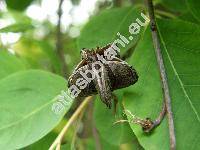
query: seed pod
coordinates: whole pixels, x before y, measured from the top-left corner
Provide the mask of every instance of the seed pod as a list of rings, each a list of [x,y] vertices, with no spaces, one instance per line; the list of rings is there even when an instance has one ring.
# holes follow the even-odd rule
[[[110,80],[110,85],[111,91],[112,91],[130,86],[137,82],[138,78],[137,72],[136,72],[134,68],[123,62],[113,61],[107,61],[107,64],[103,64],[107,70],[107,73],[106,73],[108,77],[104,77],[106,80],[106,78]],[[96,84],[97,84],[94,79],[90,80],[89,80],[82,75],[84,73],[88,70],[92,71],[93,73],[92,69],[91,64],[88,64],[81,67],[71,75],[68,81],[68,87],[73,86],[71,85],[76,85],[77,80],[80,78],[84,78],[87,82],[88,83],[83,90],[82,88],[80,94],[79,92],[79,97],[84,97],[89,96],[95,94],[99,93],[98,92]],[[91,79],[94,74],[92,76],[89,72],[87,75],[87,77]]]

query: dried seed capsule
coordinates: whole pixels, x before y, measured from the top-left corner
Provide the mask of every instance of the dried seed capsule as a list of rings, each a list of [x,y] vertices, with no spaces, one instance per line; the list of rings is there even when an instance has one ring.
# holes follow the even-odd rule
[[[104,77],[105,79],[107,78],[111,81],[110,82],[111,91],[118,89],[127,87],[137,82],[138,78],[137,72],[132,67],[125,63],[116,61],[108,61],[105,68],[107,69],[107,77]],[[77,81],[79,78],[83,78],[88,83],[83,90],[82,88],[81,91],[79,95],[80,97],[84,97],[92,95],[98,93],[96,87],[97,87],[95,81],[94,82],[95,76],[94,78],[95,74],[93,73],[91,64],[88,64],[81,67],[71,75],[68,81],[68,87],[72,86],[73,85],[77,85]],[[79,89],[81,88],[79,87],[78,87]]]

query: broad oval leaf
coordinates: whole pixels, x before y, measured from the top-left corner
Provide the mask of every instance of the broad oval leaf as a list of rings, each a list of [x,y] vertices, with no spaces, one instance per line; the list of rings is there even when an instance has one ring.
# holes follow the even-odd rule
[[[98,46],[105,46],[106,44],[114,42],[114,40],[119,39],[119,37],[117,34],[118,32],[122,35],[126,37],[128,39],[131,34],[129,32],[129,25],[130,25],[135,22],[137,18],[141,20],[143,22],[145,22],[144,18],[141,17],[139,11],[133,7],[126,7],[122,8],[115,8],[106,10],[102,12],[98,15],[93,17],[85,26],[81,32],[81,34],[79,38],[78,39],[78,47],[79,49],[84,48],[95,48]],[[130,48],[131,46],[135,44],[138,39],[143,31],[143,27],[141,27],[140,30],[139,34],[135,35],[132,35],[133,39],[130,42],[125,48],[121,47],[122,50]]]
[[[5,78],[0,81],[0,104],[1,108],[0,111],[0,145],[1,149],[18,149],[24,147],[33,143],[43,137],[55,127],[59,122],[62,118],[64,114],[69,108],[71,104],[71,100],[70,103],[60,115],[56,114],[52,111],[52,105],[58,100],[57,97],[61,92],[62,90],[66,90],[66,81],[61,77],[47,72],[36,70],[30,70],[28,71],[22,71],[11,75]]]
[[[182,150],[193,149],[195,150],[200,148],[199,144],[200,120],[200,101],[199,103],[200,95],[199,91],[200,89],[200,74],[199,76],[200,68],[200,51],[199,47],[200,35],[200,27],[194,24],[181,21],[175,21],[158,20],[158,27],[160,31],[162,47],[162,51],[167,72],[168,81],[169,81],[170,94],[172,98],[172,108],[174,116],[175,129],[177,144],[177,148]],[[148,117],[155,119],[161,109],[163,99],[159,74],[154,49],[152,43],[151,33],[149,28],[145,34],[144,38],[136,49],[131,62],[139,73],[139,80],[129,93],[126,94],[125,108],[131,111],[135,115],[143,118]],[[141,129],[141,128],[134,124],[130,124],[141,145],[146,149],[154,150],[159,149],[169,149],[169,137],[167,119],[165,118],[161,125],[157,128],[154,131],[151,135],[145,135]]]
[[[130,142],[134,142],[134,147],[131,148],[134,149],[142,149],[138,142],[137,138],[131,130],[129,125],[126,123],[119,123],[113,124],[117,121],[123,119],[127,119],[123,117],[122,106],[121,101],[118,102],[117,106],[117,110],[114,114],[114,110],[113,109],[109,109],[104,105],[100,99],[101,98],[97,98],[95,102],[94,113],[94,118],[96,126],[96,127],[101,138],[107,142],[108,143],[115,146],[119,146],[122,144]],[[120,92],[121,94],[118,93],[117,96],[119,100],[120,94],[122,99],[122,93],[124,92]]]

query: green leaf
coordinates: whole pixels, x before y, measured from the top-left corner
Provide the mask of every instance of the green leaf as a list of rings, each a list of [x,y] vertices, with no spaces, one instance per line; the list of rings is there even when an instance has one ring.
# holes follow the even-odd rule
[[[200,8],[199,10],[200,6],[200,2],[199,1],[191,0],[186,0],[186,1],[188,5],[188,7],[190,11],[194,18],[196,18],[200,23],[200,16],[199,18],[200,12]]]
[[[199,94],[200,86],[200,74],[199,76],[200,68],[200,51],[199,47],[200,35],[200,27],[194,24],[181,21],[174,21],[158,20],[158,27],[160,31],[162,44],[162,52],[164,56],[164,61],[167,71],[167,75],[169,83],[170,93],[172,100],[172,108],[174,116],[175,129],[177,144],[177,148],[182,150],[193,149],[195,150],[200,148],[198,143],[200,128],[200,109],[199,105],[200,93]],[[161,109],[163,99],[162,96],[162,91],[158,69],[150,32],[149,28],[145,34],[144,39],[139,44],[135,51],[134,55],[131,62],[135,67],[139,74],[139,81],[131,88],[132,92],[128,92],[126,95],[125,108],[131,111],[136,116],[144,118],[148,117],[155,119]],[[151,135],[144,134],[140,127],[134,124],[130,124],[141,145],[146,149],[152,150],[161,149],[169,149],[169,137],[167,121],[166,118],[158,128],[157,127]]]
[[[25,70],[26,68],[23,62],[18,58],[14,55],[13,55],[6,51],[0,50],[0,69],[1,67],[0,72],[0,79],[1,79],[9,75],[18,71]]]
[[[24,147],[33,143],[45,136],[48,133],[59,123],[65,113],[69,108],[72,101],[68,98],[65,99],[69,105],[65,105],[65,110],[59,114],[55,114],[52,109],[53,104],[58,104],[58,95],[60,95],[62,90],[66,90],[66,81],[61,77],[47,72],[36,70],[31,70],[27,71],[24,71],[17,73],[11,75],[5,78],[0,81],[0,107],[1,105],[0,114],[0,145],[1,149],[18,149]]]
[[[184,0],[160,0],[163,2],[164,6],[166,6],[167,9],[177,12],[186,12],[188,9],[186,3],[186,1]]]
[[[17,11],[22,11],[26,9],[32,2],[34,0],[5,0],[8,7],[12,9],[19,10]]]
[[[44,137],[35,143],[31,145],[30,145],[27,147],[22,149],[25,150],[39,150],[37,149],[41,150],[45,150],[49,149],[49,148],[54,141],[58,135],[56,133],[52,132],[51,132]]]
[[[102,102],[98,97],[95,102],[94,115],[95,124],[100,136],[103,140],[111,145],[115,146],[119,146],[122,144],[130,142],[135,140],[135,144],[134,142],[135,147],[134,149],[140,148],[140,146],[134,134],[131,130],[129,125],[126,123],[120,123],[114,124],[115,122],[124,118],[122,112],[122,108],[121,104],[118,103],[118,108],[116,114],[114,114],[113,110],[108,109]]]
[[[126,37],[128,39],[130,35],[129,30],[129,25],[131,25],[131,23],[135,22],[138,17],[142,22],[146,21],[141,17],[139,11],[132,7],[127,7],[123,8],[117,8],[106,10],[102,12],[97,16],[93,17],[85,26],[81,32],[81,34],[79,38],[78,39],[78,45],[79,49],[84,48],[95,48],[98,46],[104,46],[110,43],[115,42],[113,41],[119,38],[117,34],[118,32],[122,35]],[[143,27],[141,27],[140,33],[136,35],[133,35],[133,39],[128,46],[126,45],[125,49],[127,49],[135,43],[138,39],[143,31]]]
[[[102,150],[114,150],[119,149],[119,146],[114,145],[109,143],[110,142],[107,142],[103,139],[100,137],[99,141],[100,147]],[[94,138],[89,138],[91,139],[87,139],[87,144],[85,148],[88,150],[92,150],[97,149],[99,148],[96,148],[96,142]],[[129,145],[126,147],[126,150],[130,150],[134,149],[131,147],[131,149],[127,149],[128,146],[131,146]],[[79,139],[82,140],[84,139]],[[131,143],[127,143],[129,144]]]
[[[190,11],[189,11],[185,13],[184,13],[178,17],[180,19],[184,21],[187,21],[192,23],[199,24],[198,20],[194,17]]]
[[[5,33],[12,32],[16,33],[20,32],[24,32],[28,30],[33,29],[33,25],[26,23],[17,23],[10,25],[6,27],[0,29],[0,33]]]
[[[159,73],[157,69],[155,56],[154,51],[152,44],[151,36],[149,31],[147,31],[144,36],[142,40],[134,52],[134,54],[130,64],[132,64],[137,71],[139,75],[139,79],[137,83],[128,89],[126,94],[125,95],[125,99],[124,103],[125,105],[125,109],[127,109],[131,111],[133,115],[135,115],[138,117],[144,118],[148,117],[152,118],[156,118],[158,113],[159,113],[162,103],[162,93],[159,76]],[[158,148],[159,149],[160,149],[162,144],[166,146],[162,149],[167,149],[168,143],[163,144],[165,141],[168,142],[168,140],[166,137],[168,137],[167,130],[168,132],[166,121],[165,119],[162,123],[155,131],[151,136],[148,136],[144,134],[140,127],[134,124],[130,124],[141,145],[145,148],[143,149],[149,149],[149,150]],[[160,138],[161,136],[166,138],[165,139],[164,141],[163,138]]]

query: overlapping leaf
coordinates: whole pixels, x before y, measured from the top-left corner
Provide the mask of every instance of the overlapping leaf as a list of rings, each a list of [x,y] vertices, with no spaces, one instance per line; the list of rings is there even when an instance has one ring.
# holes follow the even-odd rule
[[[180,21],[167,21],[159,20],[158,25],[160,32],[162,44],[162,52],[164,56],[165,64],[167,72],[170,90],[170,94],[172,97],[172,108],[174,115],[175,129],[177,141],[177,149],[199,149],[198,138],[199,140],[200,124],[200,106],[198,108],[200,95],[198,91],[200,90],[200,74],[199,76],[200,68],[199,69],[200,61],[200,50],[198,45],[200,38],[200,27],[194,24]],[[140,117],[147,117],[156,118],[161,108],[162,102],[162,93],[159,75],[158,67],[157,67],[154,49],[152,45],[150,30],[148,29],[145,34],[144,38],[138,46],[132,58],[131,63],[135,66],[139,73],[139,82],[132,88],[132,92],[126,94],[125,107],[131,111],[134,114]],[[131,126],[142,146],[146,149],[169,149],[169,137],[167,124],[165,119],[161,125],[150,135],[145,135],[139,127],[133,124]]]

